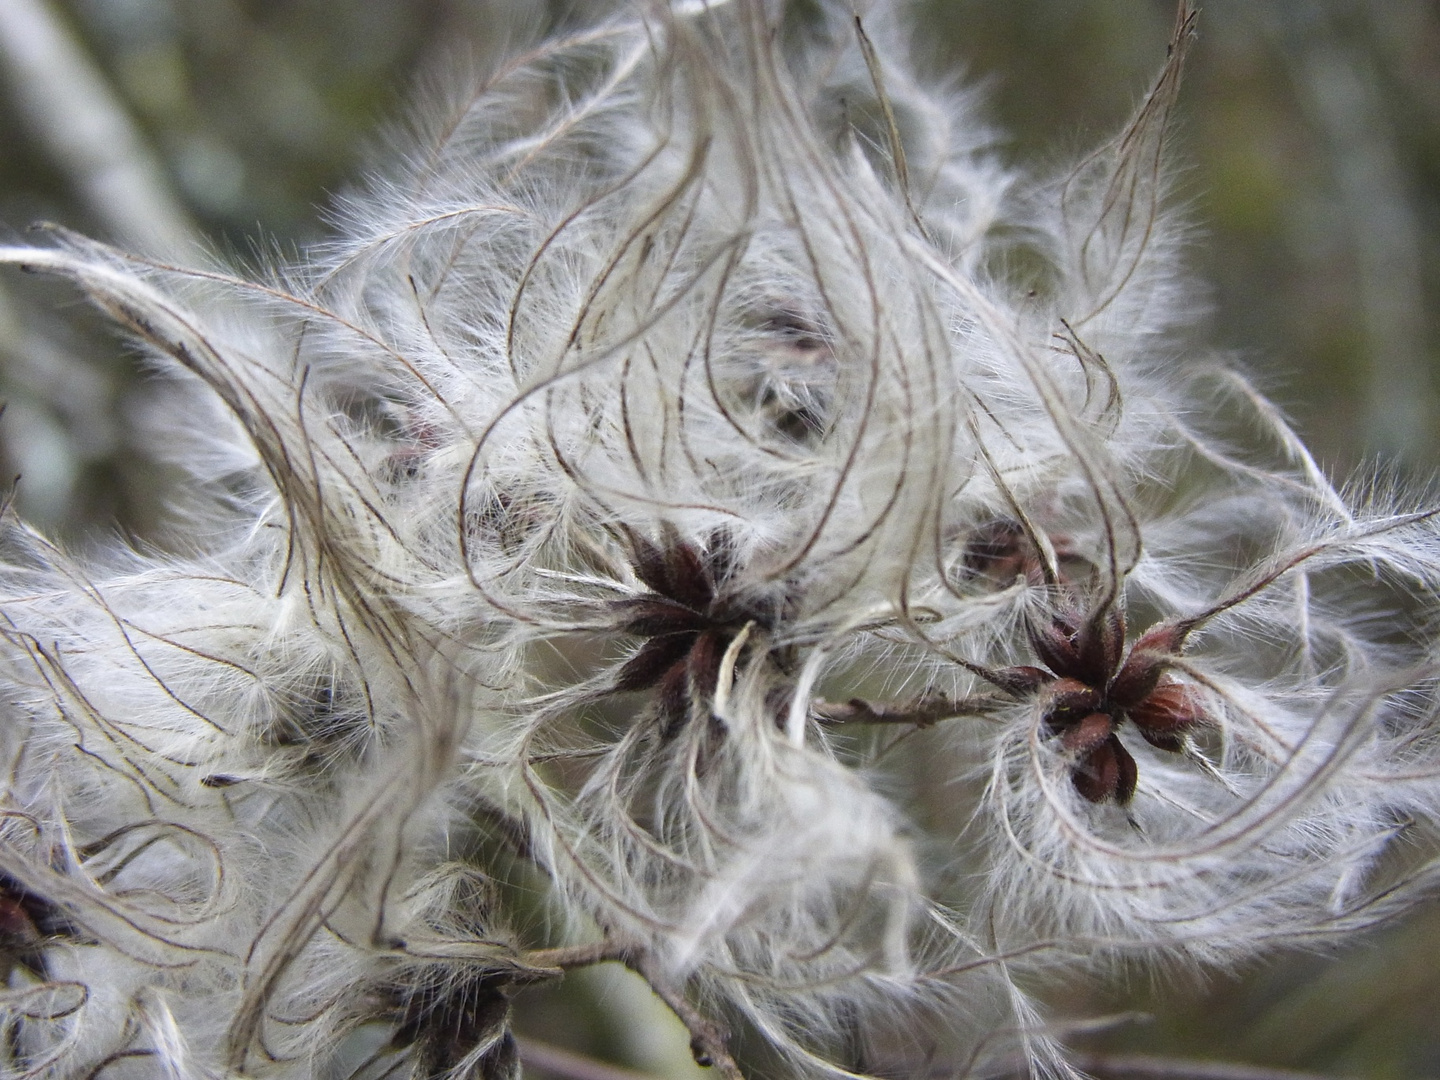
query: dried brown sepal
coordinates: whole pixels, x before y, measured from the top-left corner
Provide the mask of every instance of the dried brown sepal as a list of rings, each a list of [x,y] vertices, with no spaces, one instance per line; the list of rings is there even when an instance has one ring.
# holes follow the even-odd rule
[[[1173,658],[1168,654],[1137,648],[1132,649],[1120,670],[1111,681],[1107,689],[1107,697],[1117,708],[1128,709],[1137,705],[1152,693],[1159,684],[1162,677]]]
[[[1157,733],[1141,728],[1140,731],[1143,738],[1151,745],[1161,750],[1173,753],[1182,753],[1185,747],[1185,736],[1178,734],[1171,734]]]
[[[677,539],[669,548],[667,574],[669,581],[668,596],[697,611],[704,610],[715,600],[715,590],[709,567],[694,546]]]
[[[1093,803],[1103,802],[1115,794],[1119,781],[1119,767],[1113,746],[1108,739],[1084,756],[1071,770],[1072,785],[1082,797]]]
[[[712,587],[713,593],[718,595],[719,590],[727,583],[735,571],[738,552],[735,543],[725,531],[717,529],[707,537],[705,558],[708,568],[708,580]]]
[[[723,657],[729,642],[715,631],[706,631],[699,634],[688,655],[687,668],[692,693],[706,700],[712,698],[718,683]]]
[[[1045,686],[1054,680],[1054,676],[1049,672],[1041,668],[1029,665],[1018,665],[985,672],[983,677],[1000,689],[1017,698],[1029,697],[1037,693]]]
[[[667,557],[663,548],[641,534],[630,531],[628,538],[632,552],[632,565],[638,579],[653,592],[663,597],[671,594]]]
[[[1173,655],[1180,655],[1192,628],[1183,624],[1171,622],[1163,622],[1147,629],[1136,641],[1131,651]]]
[[[1207,717],[1196,693],[1183,683],[1172,680],[1160,684],[1141,702],[1127,711],[1127,715],[1145,735],[1165,738],[1183,735],[1193,727],[1207,722]]]
[[[1032,627],[1030,633],[1031,644],[1039,659],[1058,677],[1087,681],[1081,668],[1080,657],[1075,638],[1078,628],[1062,616],[1058,616],[1053,620],[1037,627]]]
[[[1088,754],[1112,737],[1114,724],[1112,717],[1108,713],[1096,712],[1086,716],[1063,732],[1061,742],[1065,749],[1074,753]]]
[[[1110,683],[1107,693],[1111,700],[1120,708],[1130,708],[1146,698],[1159,684],[1163,673],[1181,653],[1188,630],[1171,623],[1162,623],[1149,629],[1134,643],[1123,665]]]
[[[1138,767],[1133,757],[1116,736],[1112,735],[1111,742],[1114,748],[1118,769],[1118,779],[1114,795],[1116,802],[1123,806],[1128,804],[1134,796],[1138,783]]]
[[[1075,636],[1075,647],[1079,669],[1078,677],[1093,686],[1103,686],[1120,665],[1125,639],[1125,622],[1122,608],[1114,606],[1093,616],[1080,627]]]
[[[657,708],[661,738],[667,741],[677,735],[688,718],[690,710],[690,689],[689,664],[683,659],[674,664],[664,673],[659,682],[657,697]]]
[[[1124,806],[1133,798],[1138,780],[1138,772],[1135,761],[1113,733],[1083,757],[1072,770],[1072,783],[1079,794],[1093,804],[1112,800]]]
[[[650,639],[622,666],[613,683],[613,691],[626,692],[649,689],[655,686],[670,667],[683,660],[695,642],[697,635],[692,631],[658,636]]]
[[[1053,681],[1045,690],[1043,698],[1044,708],[1043,715],[1048,730],[1052,733],[1059,733],[1089,715],[1102,709],[1103,699],[1101,694],[1094,688],[1076,679],[1065,678]]]
[[[1117,607],[1086,618],[1074,609],[1057,612],[1049,621],[1030,628],[1031,643],[1041,661],[1058,677],[1075,679],[1093,686],[1104,686],[1118,667],[1123,653],[1125,629],[1123,614]]]
[[[619,628],[621,632],[643,636],[654,636],[699,630],[706,621],[696,610],[665,599],[657,598],[641,598],[619,602],[616,609],[625,617]]]

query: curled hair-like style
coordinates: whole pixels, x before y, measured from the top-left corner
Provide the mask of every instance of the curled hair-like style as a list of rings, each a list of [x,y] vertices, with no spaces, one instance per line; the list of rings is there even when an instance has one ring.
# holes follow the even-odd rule
[[[732,0],[632,6],[525,51],[424,104],[396,164],[339,204],[333,239],[263,277],[142,260],[63,231],[0,260],[70,279],[176,383],[195,515],[192,551],[71,557],[6,512],[0,570],[0,668],[9,777],[0,829],[0,930],[9,964],[2,1076],[514,1077],[519,1062],[509,1022],[516,995],[583,965],[618,962],[642,976],[689,1029],[697,1060],[741,1077],[733,1032],[805,1075],[987,1075],[1021,1062],[1041,1076],[1070,1073],[1035,994],[1059,974],[1129,963],[1231,964],[1275,945],[1357,932],[1433,892],[1436,864],[1424,838],[1440,809],[1433,634],[1440,559],[1434,508],[1400,489],[1333,487],[1269,402],[1185,338],[1194,311],[1166,198],[1165,135],[1196,16],[1182,3],[1164,68],[1130,124],[1067,173],[1028,179],[1000,165],[969,95],[923,84],[891,8]]]

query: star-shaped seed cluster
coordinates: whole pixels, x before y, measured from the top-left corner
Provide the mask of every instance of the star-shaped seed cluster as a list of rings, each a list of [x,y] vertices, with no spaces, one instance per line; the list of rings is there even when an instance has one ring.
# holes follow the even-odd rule
[[[649,593],[616,602],[611,609],[620,617],[620,631],[648,639],[618,671],[612,688],[617,692],[654,690],[662,738],[675,736],[688,716],[692,700],[708,700],[713,696],[726,651],[748,623],[768,629],[775,617],[764,602],[726,590],[734,572],[734,549],[722,534],[713,535],[703,548],[667,533],[658,544],[636,533],[628,537],[633,553],[632,568]]]
[[[1135,792],[1138,774],[1136,762],[1116,733],[1127,719],[1153,747],[1173,753],[1184,751],[1186,733],[1209,722],[1196,690],[1167,673],[1179,656],[1190,627],[1179,623],[1160,623],[1143,633],[1126,653],[1124,614],[1113,604],[1086,618],[1073,606],[1030,628],[1033,651],[1045,666],[1009,668],[1002,674],[1013,683],[1039,695],[1044,729],[1072,757],[1071,778],[1078,793],[1091,802],[1129,803]]]

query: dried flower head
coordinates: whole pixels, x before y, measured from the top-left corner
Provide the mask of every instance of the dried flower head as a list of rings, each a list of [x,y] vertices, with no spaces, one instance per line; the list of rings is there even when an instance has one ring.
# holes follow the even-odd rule
[[[1269,404],[1236,374],[1194,356],[1177,229],[1164,211],[1164,136],[1195,18],[1182,3],[1165,67],[1136,116],[1115,140],[1060,177],[1032,182],[998,165],[969,97],[922,86],[890,8],[732,1],[637,5],[530,48],[425,109],[394,169],[340,205],[335,239],[260,280],[140,259],[58,231],[47,246],[0,248],[1,261],[68,278],[150,353],[186,400],[195,525],[189,551],[72,559],[6,513],[0,595],[8,777],[0,834],[0,943],[8,960],[6,1075],[516,1076],[510,1018],[526,987],[587,964],[622,963],[644,978],[689,1029],[697,1060],[741,1077],[728,1035],[741,1028],[805,1075],[991,1074],[1021,1058],[1039,1074],[1069,1071],[1030,991],[1058,973],[1126,960],[1229,962],[1275,944],[1357,931],[1433,891],[1437,862],[1419,839],[1440,811],[1433,630],[1440,555],[1434,509],[1402,492],[1336,490]]]

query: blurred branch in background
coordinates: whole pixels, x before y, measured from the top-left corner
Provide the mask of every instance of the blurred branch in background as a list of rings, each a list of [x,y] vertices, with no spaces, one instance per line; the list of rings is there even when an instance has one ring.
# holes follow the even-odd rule
[[[0,0],[0,65],[4,66],[9,92],[30,133],[71,180],[75,193],[118,243],[150,255],[167,256],[185,253],[193,246],[196,234],[188,213],[173,193],[165,169],[149,150],[122,103],[115,96],[102,73],[65,29],[45,0]]]
[[[104,237],[129,248],[160,257],[195,256],[200,238],[190,214],[174,193],[165,170],[104,75],[45,0],[0,0],[0,63],[9,97],[29,136],[66,178],[73,194],[104,230]],[[23,481],[21,501],[26,513],[42,522],[65,522],[84,463],[113,461],[121,445],[120,386],[111,366],[84,361],[53,337],[22,325],[6,293],[0,290],[0,355],[5,361],[2,385],[9,405],[8,422],[0,433],[9,462]]]

